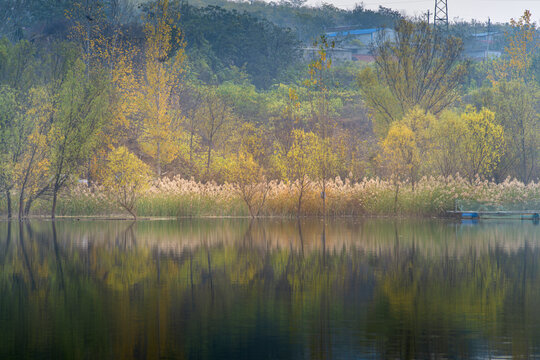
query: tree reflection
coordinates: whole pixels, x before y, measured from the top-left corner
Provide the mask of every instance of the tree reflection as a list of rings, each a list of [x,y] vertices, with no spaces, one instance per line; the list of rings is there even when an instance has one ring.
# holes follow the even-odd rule
[[[13,229],[11,223],[0,223],[0,246],[3,250],[0,281],[0,358],[19,358],[34,354],[48,357],[149,358],[163,357],[178,358],[298,357],[321,358],[366,357],[399,358],[452,357],[483,357],[488,355],[536,356],[540,350],[540,276],[538,236],[534,225],[498,224],[463,228],[445,223],[398,221],[349,222],[325,220],[286,222],[281,220],[255,221],[234,220],[124,223],[120,222],[82,223],[64,221],[23,223]]]

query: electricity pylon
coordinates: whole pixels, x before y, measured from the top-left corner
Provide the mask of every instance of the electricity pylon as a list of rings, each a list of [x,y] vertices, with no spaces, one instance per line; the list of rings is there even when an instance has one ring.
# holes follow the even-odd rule
[[[434,27],[436,28],[445,27],[447,31],[449,26],[448,17],[448,11],[447,0],[435,0],[434,23]]]

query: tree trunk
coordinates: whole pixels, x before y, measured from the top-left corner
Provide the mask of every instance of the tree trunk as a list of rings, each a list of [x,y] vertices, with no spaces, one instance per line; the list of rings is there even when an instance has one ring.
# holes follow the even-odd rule
[[[525,146],[525,142],[524,135],[521,140],[521,149],[522,173],[522,181],[525,185],[528,179],[527,169],[526,160]]]
[[[9,189],[5,191],[5,193],[7,204],[7,215],[8,219],[11,219],[12,217],[12,212],[11,195],[10,191]]]
[[[133,216],[134,220],[137,220],[137,216],[135,210],[129,207],[125,206],[123,207]]]
[[[30,170],[37,150],[34,146],[27,168],[26,166],[24,180],[21,185],[20,193],[19,198],[19,205],[18,214],[19,220],[23,219],[24,217],[24,195],[26,187],[30,173]]]
[[[208,147],[207,163],[206,168],[207,175],[209,175],[209,170],[211,158],[211,155],[212,147],[211,142]]]
[[[322,197],[323,205],[323,211],[322,209],[323,215],[323,219],[327,218],[326,217],[326,182],[327,181],[323,180],[323,188],[321,196]]]
[[[394,213],[397,214],[398,197],[399,189],[399,183],[396,183],[396,188],[394,202]]]
[[[297,214],[297,218],[300,218],[301,211],[301,207],[303,194],[303,185],[299,190],[300,192],[298,200]]]
[[[248,210],[250,214],[251,219],[253,219],[255,216],[252,206],[252,205],[251,201],[245,198],[243,199],[245,200],[247,207],[248,205]]]
[[[56,186],[53,191],[52,207],[51,210],[51,219],[55,220],[55,213],[57,201],[57,191]]]
[[[265,185],[263,196],[256,213],[257,218],[259,216],[260,212],[263,207],[265,203],[266,199],[269,189],[269,184],[265,182],[264,187]]]
[[[18,216],[19,220],[23,219],[24,217],[24,185],[21,189],[19,197],[19,203]]]
[[[157,173],[158,179],[161,178],[161,153],[160,144],[158,141],[157,148],[157,152],[156,156],[157,164]]]
[[[192,165],[193,161],[193,145],[194,131],[191,131],[190,133],[190,137],[189,154],[189,160],[190,166]]]
[[[85,44],[86,50],[85,48],[86,57],[84,60],[86,66],[85,67],[85,76],[88,80],[89,76],[89,68],[90,48],[90,24],[88,20],[90,15],[88,14],[86,15],[88,19],[86,22],[86,35]]]
[[[26,201],[26,203],[24,207],[24,217],[28,217],[31,207],[32,204],[34,199],[35,198],[31,197]]]

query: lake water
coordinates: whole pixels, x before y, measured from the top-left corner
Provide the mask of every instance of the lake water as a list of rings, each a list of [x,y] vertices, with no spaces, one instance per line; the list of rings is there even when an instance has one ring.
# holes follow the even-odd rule
[[[268,220],[260,221],[210,219],[170,221],[72,221],[0,222],[0,359],[44,358],[105,359],[241,359],[487,358],[540,356],[540,227],[529,221],[487,221],[474,224],[443,221],[397,220],[329,220],[324,227],[320,220],[301,221]]]

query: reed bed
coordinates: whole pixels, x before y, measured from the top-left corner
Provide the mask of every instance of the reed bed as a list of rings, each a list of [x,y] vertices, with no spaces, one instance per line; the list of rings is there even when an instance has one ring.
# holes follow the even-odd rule
[[[390,181],[377,178],[354,182],[337,178],[327,183],[327,196],[326,209],[329,216],[397,215],[404,216],[443,216],[448,210],[452,210],[460,203],[472,203],[502,209],[538,206],[540,197],[540,183],[524,184],[516,180],[508,179],[501,183],[477,179],[473,183],[458,176],[445,178],[441,177],[424,177],[413,186],[407,182],[399,184],[397,207],[395,201],[396,184]],[[234,216],[249,216],[248,209],[241,196],[238,187],[232,184],[203,183],[178,177],[173,179],[163,179],[155,182],[147,193],[141,196],[137,204],[137,215],[142,216],[173,217]],[[78,185],[69,189],[62,194],[57,207],[58,215],[77,216],[125,215],[120,207],[110,200],[105,189],[98,185]],[[275,181],[269,183],[269,188],[264,205],[259,215],[264,216],[294,217],[297,213],[298,190],[294,183],[287,183]],[[303,197],[301,214],[305,216],[321,216],[322,204],[319,183],[311,182]],[[35,206],[35,214],[46,214],[47,201],[42,201]]]

